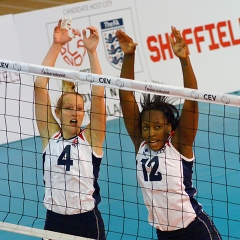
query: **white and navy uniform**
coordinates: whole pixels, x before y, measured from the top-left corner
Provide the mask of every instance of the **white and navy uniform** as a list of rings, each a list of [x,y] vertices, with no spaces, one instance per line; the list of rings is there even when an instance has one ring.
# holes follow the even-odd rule
[[[171,142],[171,136],[162,149],[157,152],[151,150],[145,142],[141,143],[136,159],[137,161],[137,178],[142,190],[144,201],[148,211],[148,220],[151,225],[162,231],[172,231],[187,227],[202,211],[202,207],[193,197],[197,191],[192,185],[192,170],[194,158],[189,159],[180,154],[173,146]]]
[[[80,134],[73,138],[67,140],[63,138],[61,130],[53,135],[43,153],[43,161],[44,181],[45,187],[44,206],[49,210],[59,214],[68,215],[83,213],[90,211],[96,206],[97,206],[101,199],[99,186],[97,182],[102,155],[97,155],[84,137],[84,131],[81,131]]]

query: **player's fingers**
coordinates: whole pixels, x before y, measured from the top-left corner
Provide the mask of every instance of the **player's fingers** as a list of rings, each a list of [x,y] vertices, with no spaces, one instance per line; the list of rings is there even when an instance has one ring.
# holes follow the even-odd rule
[[[123,37],[122,36],[121,32],[117,31],[115,35],[119,41],[121,41]]]
[[[87,29],[90,30],[91,33],[98,34],[98,32],[97,28],[96,28],[93,26],[88,26]]]
[[[174,41],[172,37],[171,36],[167,37],[169,38],[169,41],[172,47],[174,45]]]
[[[61,18],[58,22],[58,27],[61,27],[62,20]]]
[[[83,38],[86,38],[86,30],[84,28],[82,31]]]
[[[139,43],[133,43],[133,45],[135,48],[138,44]]]
[[[76,36],[80,36],[80,32],[75,30],[76,29],[72,29],[72,33]]]

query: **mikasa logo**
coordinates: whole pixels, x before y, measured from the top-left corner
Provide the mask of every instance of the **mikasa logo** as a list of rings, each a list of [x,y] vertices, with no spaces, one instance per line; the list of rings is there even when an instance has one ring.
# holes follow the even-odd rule
[[[42,73],[48,75],[58,77],[65,77],[65,74],[54,72],[52,72],[48,69],[50,68],[43,68],[42,71]]]

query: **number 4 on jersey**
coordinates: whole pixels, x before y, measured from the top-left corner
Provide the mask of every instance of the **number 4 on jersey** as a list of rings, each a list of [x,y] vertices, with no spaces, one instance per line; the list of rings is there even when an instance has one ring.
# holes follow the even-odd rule
[[[64,149],[60,156],[59,155],[58,161],[58,165],[66,165],[66,171],[70,171],[70,166],[73,166],[73,159],[72,161],[70,157],[71,155],[70,153],[71,149],[71,145],[67,145]]]

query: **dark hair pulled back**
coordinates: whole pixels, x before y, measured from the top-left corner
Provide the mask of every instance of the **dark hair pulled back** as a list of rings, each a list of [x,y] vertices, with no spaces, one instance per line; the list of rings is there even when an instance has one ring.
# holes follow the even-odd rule
[[[144,112],[152,110],[158,110],[164,113],[165,118],[167,119],[167,123],[170,123],[172,128],[172,130],[174,130],[178,127],[179,123],[179,112],[177,108],[173,105],[173,102],[177,99],[171,99],[168,97],[167,96],[155,95],[151,98],[151,95],[149,94],[143,94],[143,99],[140,100],[140,105],[141,103],[142,110],[140,114],[140,124],[142,121],[142,116]]]

